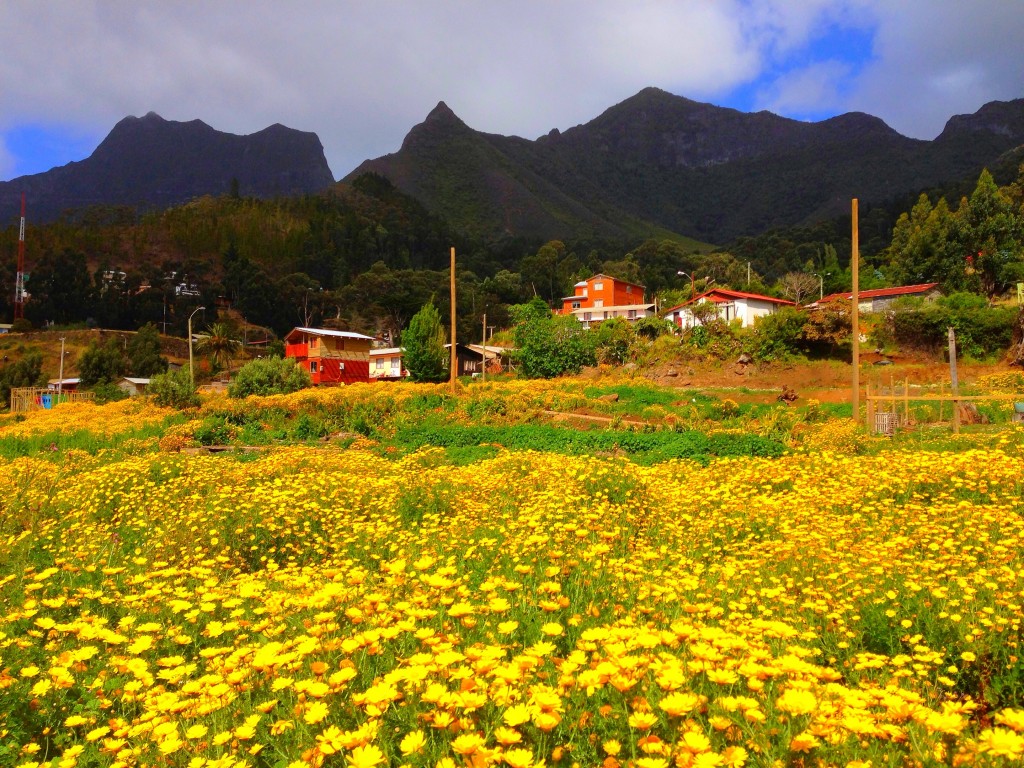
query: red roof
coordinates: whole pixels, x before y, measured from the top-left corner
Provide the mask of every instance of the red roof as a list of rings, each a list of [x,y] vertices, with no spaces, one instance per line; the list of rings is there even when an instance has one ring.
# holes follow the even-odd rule
[[[664,311],[665,313],[669,313],[693,303],[703,298],[716,303],[723,303],[733,299],[743,298],[748,299],[755,299],[783,305],[791,305],[795,306],[795,302],[759,294],[738,291],[722,288],[714,288],[698,295],[688,301]]]
[[[877,289],[873,289],[859,292],[859,299],[864,299],[897,296],[912,295],[925,293],[937,287],[937,282],[923,284]],[[842,299],[848,300],[852,299],[852,290],[851,292],[830,294],[820,299],[818,303],[822,303]]]

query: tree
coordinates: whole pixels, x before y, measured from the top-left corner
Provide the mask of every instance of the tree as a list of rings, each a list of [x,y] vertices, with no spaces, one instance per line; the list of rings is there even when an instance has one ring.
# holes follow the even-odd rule
[[[152,323],[148,323],[139,329],[129,342],[127,348],[128,370],[132,375],[140,377],[149,377],[153,375],[166,372],[168,365],[167,359],[161,356],[161,348],[158,330]]]
[[[807,298],[818,293],[820,284],[816,276],[803,272],[789,272],[781,279],[779,286],[784,296],[798,304],[804,303]]]
[[[441,324],[440,315],[431,300],[411,319],[408,327],[402,334],[403,355],[404,363],[413,381],[420,382],[443,382],[448,376],[446,368],[447,352],[445,348],[445,332]]]
[[[242,398],[252,395],[286,394],[310,387],[312,382],[308,372],[291,359],[275,357],[254,359],[242,367],[228,389],[229,396],[233,398]]]
[[[595,337],[573,316],[553,316],[550,309],[542,299],[536,297],[527,304],[515,306],[509,309],[516,323],[512,336],[517,347],[514,358],[522,375],[532,378],[550,378],[566,374],[578,373],[584,366],[596,365]]]
[[[222,322],[217,322],[208,327],[206,336],[198,341],[198,348],[205,353],[209,354],[214,364],[219,367],[226,367],[229,377],[231,360],[241,345],[240,341],[235,336],[234,330],[229,324]]]
[[[182,367],[181,369],[152,377],[146,393],[159,406],[176,408],[180,410],[199,406],[200,402],[196,388],[187,369]]]
[[[82,354],[78,362],[80,385],[84,387],[93,387],[99,384],[116,382],[124,375],[127,369],[127,363],[120,338],[112,337],[102,346],[95,342],[91,342],[88,348]]]
[[[7,407],[10,401],[10,392],[11,388],[28,387],[40,387],[45,385],[46,378],[42,371],[42,365],[43,361],[41,353],[37,351],[31,351],[19,360],[0,367],[0,407]]]

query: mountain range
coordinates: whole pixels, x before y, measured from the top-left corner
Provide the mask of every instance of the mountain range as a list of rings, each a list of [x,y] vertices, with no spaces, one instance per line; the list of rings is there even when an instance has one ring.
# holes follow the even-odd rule
[[[952,117],[936,140],[926,141],[905,137],[874,116],[853,112],[819,122],[800,122],[767,112],[745,113],[683,98],[649,87],[583,125],[532,140],[478,132],[465,124],[442,101],[407,135],[399,152],[364,162],[346,177],[348,181],[366,172],[378,173],[462,230],[490,238],[511,234],[541,238],[618,237],[662,229],[716,243],[778,227],[809,223],[848,211],[851,197],[870,203],[885,201],[974,174],[1024,142],[1024,99],[986,104],[974,114]]]
[[[140,118],[130,116],[120,120],[89,158],[36,174],[0,183],[0,210],[18,212],[21,192],[27,193],[33,222],[52,220],[65,210],[97,205],[129,205],[145,209],[170,207],[207,194],[228,194],[236,183],[240,194],[261,197],[298,194],[322,191],[335,182],[317,135],[276,124],[250,135],[240,136],[216,130],[199,120],[185,122],[169,121],[152,112]]]
[[[691,100],[648,87],[587,123],[531,140],[473,130],[442,101],[408,134],[398,152],[364,162],[341,180],[344,187],[363,174],[379,174],[465,235],[494,243],[507,238],[632,240],[676,234],[719,244],[779,227],[807,224],[847,212],[852,196],[868,204],[900,199],[925,189],[971,177],[1024,143],[1024,99],[986,104],[974,114],[953,116],[933,141],[903,137],[877,117],[853,112],[818,122],[801,122],[767,112],[747,113]],[[0,210],[17,212],[20,193],[27,192],[33,222],[52,220],[65,210],[101,204],[163,209],[203,195],[286,196],[324,191],[335,183],[317,135],[276,124],[246,137],[222,133],[200,121],[174,122],[153,113],[121,120],[88,159],[0,184]]]

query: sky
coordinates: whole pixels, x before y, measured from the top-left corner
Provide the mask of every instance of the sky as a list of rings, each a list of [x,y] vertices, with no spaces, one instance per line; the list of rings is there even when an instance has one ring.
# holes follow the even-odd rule
[[[0,17],[0,181],[87,158],[119,119],[154,111],[170,121],[199,119],[221,131],[247,135],[274,123],[318,133],[334,177],[343,177],[365,159],[397,151],[405,135],[441,100],[475,130],[531,138],[584,123],[650,85],[692,99],[748,111],[768,110],[798,120],[818,120],[853,110],[875,114],[904,135],[932,140],[952,115],[973,112],[989,101],[1024,98],[1024,0],[579,0],[287,0],[168,0],[164,3],[120,0],[5,0]]]

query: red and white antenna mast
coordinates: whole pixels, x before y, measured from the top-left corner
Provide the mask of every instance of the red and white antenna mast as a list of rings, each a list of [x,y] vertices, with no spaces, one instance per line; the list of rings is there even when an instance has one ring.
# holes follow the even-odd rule
[[[25,288],[25,227],[26,195],[22,192],[21,201],[21,213],[19,235],[16,278],[15,287],[14,319],[24,318]]]

